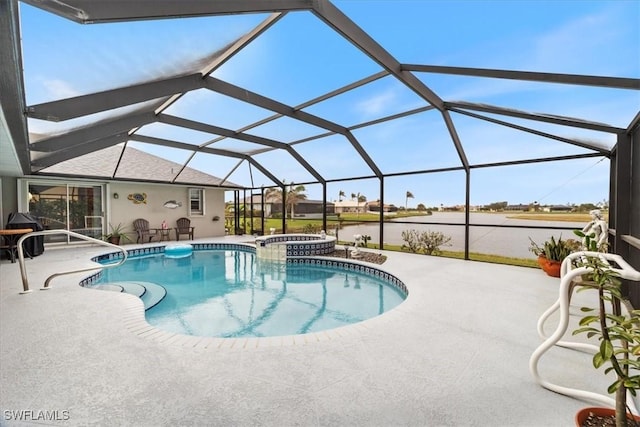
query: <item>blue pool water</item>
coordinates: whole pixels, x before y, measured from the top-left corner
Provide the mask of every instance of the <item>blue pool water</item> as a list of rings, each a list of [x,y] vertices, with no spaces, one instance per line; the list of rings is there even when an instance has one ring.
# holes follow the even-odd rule
[[[301,334],[335,328],[374,317],[400,304],[406,297],[405,293],[389,283],[372,275],[343,268],[315,265],[266,262],[256,260],[255,253],[235,250],[199,250],[184,258],[170,258],[160,254],[130,258],[121,266],[105,270],[98,284],[134,281],[159,284],[167,290],[166,296],[158,304],[146,311],[146,318],[150,324],[167,331],[198,336],[225,337],[259,337]]]

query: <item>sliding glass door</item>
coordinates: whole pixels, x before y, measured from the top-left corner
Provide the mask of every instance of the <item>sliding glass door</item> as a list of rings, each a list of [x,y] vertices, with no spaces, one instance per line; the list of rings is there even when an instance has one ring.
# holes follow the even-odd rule
[[[99,239],[105,232],[104,227],[104,217],[103,186],[88,184],[64,184],[33,182],[28,182],[29,213],[34,216],[41,222],[45,229],[65,229]],[[69,240],[66,235],[45,236],[45,243],[76,241],[75,237]]]

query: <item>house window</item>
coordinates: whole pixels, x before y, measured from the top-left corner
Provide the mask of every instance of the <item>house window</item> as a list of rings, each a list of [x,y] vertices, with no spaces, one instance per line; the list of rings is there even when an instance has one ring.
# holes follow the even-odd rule
[[[189,188],[189,216],[204,216],[205,212],[204,211],[204,190],[196,188]]]

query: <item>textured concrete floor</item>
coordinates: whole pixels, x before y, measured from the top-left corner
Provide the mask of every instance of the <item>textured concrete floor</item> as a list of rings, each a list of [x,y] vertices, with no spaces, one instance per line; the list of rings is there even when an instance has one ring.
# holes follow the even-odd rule
[[[89,273],[55,278],[49,291],[38,290],[47,275],[77,265],[91,265],[87,258],[104,250],[96,247],[67,249],[49,249],[26,264],[34,292],[22,296],[18,263],[0,262],[0,425],[120,425],[143,426],[180,425],[258,426],[571,426],[576,410],[589,404],[548,391],[535,384],[528,370],[528,358],[540,342],[536,332],[537,317],[557,298],[559,280],[547,277],[539,270],[390,252],[383,267],[404,281],[410,292],[408,299],[392,311],[369,321],[319,334],[259,340],[198,340],[172,336],[145,325],[141,302],[134,296],[80,288],[77,282]],[[598,391],[606,390],[608,379],[591,367],[589,355],[555,347],[540,363],[541,374],[558,383]],[[31,418],[55,415],[60,421],[15,422],[16,410]],[[573,318],[587,293],[574,297]]]

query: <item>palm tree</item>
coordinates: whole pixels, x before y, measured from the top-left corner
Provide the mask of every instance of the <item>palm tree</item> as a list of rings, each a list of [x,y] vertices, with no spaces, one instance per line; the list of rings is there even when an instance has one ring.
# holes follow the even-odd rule
[[[342,190],[340,190],[339,193],[339,200],[337,201],[342,201],[342,197],[346,197],[345,192]]]
[[[267,189],[265,193],[265,200],[269,202],[278,202],[282,203],[284,199],[285,210],[284,215],[286,215],[287,211],[290,211],[290,217],[294,218],[294,208],[300,201],[308,199],[305,193],[306,189],[303,185],[298,185],[294,186],[292,183],[288,185],[284,184],[284,189],[277,187]]]
[[[407,211],[408,201],[409,198],[414,198],[414,195],[409,191],[406,192],[405,207],[405,211]]]
[[[359,215],[359,203],[365,203],[367,200],[366,196],[362,195],[359,192],[357,195],[357,205],[358,217]]]
[[[305,194],[306,188],[302,185],[298,185],[294,186],[291,184],[288,188],[288,192],[286,198],[286,206],[290,208],[291,214],[291,218],[295,217],[294,216],[294,208],[299,202],[307,199],[307,195]]]

